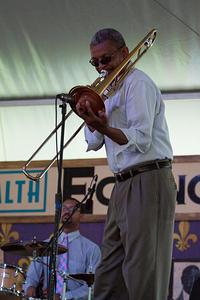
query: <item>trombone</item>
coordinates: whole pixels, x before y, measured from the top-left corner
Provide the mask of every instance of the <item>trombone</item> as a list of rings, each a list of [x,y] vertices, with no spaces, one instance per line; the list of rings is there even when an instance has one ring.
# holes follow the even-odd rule
[[[73,111],[78,115],[76,109],[76,105],[81,98],[85,98],[86,101],[91,101],[91,107],[93,102],[95,103],[96,111],[101,110],[105,110],[105,106],[102,98],[103,94],[107,99],[108,98],[128,73],[135,65],[140,58],[146,53],[153,44],[155,40],[157,32],[156,29],[152,29],[143,39],[115,69],[107,76],[107,72],[103,70],[97,79],[89,86],[76,86],[71,89],[68,94],[62,94],[61,99],[66,97],[66,99],[73,99],[73,101],[68,101],[71,107],[71,111],[65,116],[65,120],[70,116]],[[22,168],[25,175],[30,179],[35,181],[39,181],[43,176],[46,173],[56,160],[60,152],[57,154],[55,156],[45,168],[38,174],[34,176],[27,171],[27,167],[31,162],[36,155],[43,147],[47,142],[56,132],[62,124],[62,120],[34,153]],[[70,143],[76,136],[83,127],[85,123],[84,121],[81,125],[68,140],[64,145],[63,148],[67,147]],[[113,86],[108,90],[109,85],[113,82],[115,82]],[[107,90],[106,96],[103,93]],[[133,62],[130,60],[134,58]],[[90,97],[87,99],[88,95]]]

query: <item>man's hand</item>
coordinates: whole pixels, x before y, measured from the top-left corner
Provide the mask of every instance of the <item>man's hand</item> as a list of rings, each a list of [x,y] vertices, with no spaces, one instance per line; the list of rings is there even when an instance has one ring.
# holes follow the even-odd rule
[[[25,297],[36,297],[36,288],[32,286],[29,286],[26,291]]]
[[[96,130],[103,134],[106,134],[106,130],[108,126],[108,119],[105,112],[104,112],[100,110],[98,111],[98,115],[95,114],[92,109],[91,105],[89,101],[86,101],[83,109],[83,104],[78,102],[76,106],[77,111],[79,115],[86,123],[90,129],[92,131]]]
[[[98,111],[98,115],[95,114],[92,109],[89,101],[86,101],[83,108],[83,104],[77,103],[76,108],[79,115],[86,123],[88,127],[92,132],[96,130],[102,134],[105,135],[120,145],[128,144],[128,140],[126,136],[121,129],[113,128],[109,126],[108,117],[107,117],[105,112],[100,110]]]

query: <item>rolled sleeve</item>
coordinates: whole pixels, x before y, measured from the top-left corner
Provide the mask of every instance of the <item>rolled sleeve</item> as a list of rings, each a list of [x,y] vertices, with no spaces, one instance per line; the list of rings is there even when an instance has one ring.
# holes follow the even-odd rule
[[[93,150],[96,151],[100,149],[104,144],[104,135],[103,135],[96,130],[93,132],[91,132],[89,128],[86,126],[85,125],[84,131],[85,135],[85,139],[87,143],[88,147],[87,146],[87,151]]]

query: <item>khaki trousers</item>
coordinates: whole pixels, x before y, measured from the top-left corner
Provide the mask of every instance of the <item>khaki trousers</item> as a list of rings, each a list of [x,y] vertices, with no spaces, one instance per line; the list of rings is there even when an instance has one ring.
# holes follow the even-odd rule
[[[95,279],[94,300],[167,300],[171,263],[174,226],[174,219],[176,199],[176,186],[173,175],[170,168],[163,168],[143,173],[122,182],[117,182],[114,186],[109,204],[103,240],[102,251],[102,260],[96,271]]]

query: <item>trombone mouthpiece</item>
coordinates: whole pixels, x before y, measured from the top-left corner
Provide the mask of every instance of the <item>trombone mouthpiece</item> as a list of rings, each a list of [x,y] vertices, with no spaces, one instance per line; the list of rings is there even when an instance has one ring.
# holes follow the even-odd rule
[[[106,70],[102,70],[99,76],[101,78],[103,78],[107,76],[108,72]]]

